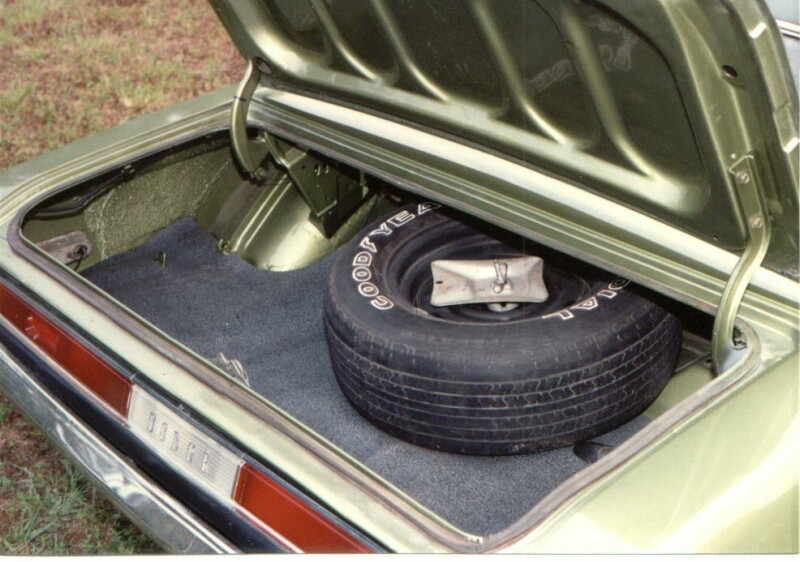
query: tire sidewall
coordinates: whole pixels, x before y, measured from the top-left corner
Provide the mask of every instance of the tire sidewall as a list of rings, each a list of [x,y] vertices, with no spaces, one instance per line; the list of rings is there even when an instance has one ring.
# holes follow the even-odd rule
[[[639,338],[642,326],[656,323],[666,314],[663,310],[629,290],[629,281],[601,273],[593,282],[596,289],[589,297],[560,310],[537,317],[496,324],[461,322],[439,319],[416,310],[397,293],[388,274],[393,255],[413,237],[426,236],[451,219],[439,211],[436,203],[425,202],[406,206],[375,222],[344,248],[335,261],[328,279],[325,303],[325,317],[328,328],[357,353],[380,364],[393,364],[399,369],[415,370],[426,366],[448,378],[452,376],[475,382],[524,379],[534,370],[546,376],[537,366],[551,365],[550,369],[568,370],[601,360],[618,349],[623,349]],[[480,369],[474,369],[476,362],[482,364]]]

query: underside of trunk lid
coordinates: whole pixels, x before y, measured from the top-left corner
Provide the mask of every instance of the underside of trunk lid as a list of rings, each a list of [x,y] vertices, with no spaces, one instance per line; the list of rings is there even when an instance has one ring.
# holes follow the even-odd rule
[[[726,250],[741,251],[747,245],[747,210],[740,202],[737,164],[748,156],[754,158],[758,185],[768,208],[773,234],[763,263],[783,275],[797,278],[798,102],[778,27],[761,1],[663,2],[509,0],[502,2],[468,1],[463,2],[303,1],[266,0],[234,3],[212,2],[243,55],[255,64],[261,84],[333,100],[371,112],[379,112],[480,145],[665,221]]]

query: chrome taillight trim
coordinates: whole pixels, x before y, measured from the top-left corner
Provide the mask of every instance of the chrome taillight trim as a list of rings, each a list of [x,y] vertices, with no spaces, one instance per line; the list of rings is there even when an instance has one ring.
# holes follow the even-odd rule
[[[306,511],[335,528],[361,551],[379,551],[375,545],[308,498],[245,454],[208,430],[165,398],[159,398],[159,392],[96,349],[88,342],[22,294],[22,289],[13,290],[0,279],[0,326],[4,327],[36,355],[47,361],[69,383],[82,395],[115,417],[120,427],[129,432],[173,469],[209,493],[228,509],[252,522],[252,515],[242,509],[235,495],[240,482],[241,467],[246,464],[279,487]],[[126,382],[126,392],[124,408],[114,406],[108,399],[86,384],[79,373],[63,368],[59,361],[58,352],[41,343],[37,335],[28,330],[24,319],[28,315],[46,324],[48,329],[59,336],[59,347],[66,340],[92,359],[93,363],[102,367],[103,373]],[[265,526],[256,515],[256,526],[271,542],[282,535],[279,525]],[[300,545],[277,541],[284,549],[297,552],[309,552]]]
[[[15,358],[4,345],[0,342],[0,390],[29,418],[44,431],[48,438],[72,460],[83,474],[103,491],[116,507],[143,529],[157,542],[172,552],[187,554],[229,554],[239,552],[232,544],[154,482],[67,408],[26,369]],[[11,331],[8,323],[0,317],[0,325]]]

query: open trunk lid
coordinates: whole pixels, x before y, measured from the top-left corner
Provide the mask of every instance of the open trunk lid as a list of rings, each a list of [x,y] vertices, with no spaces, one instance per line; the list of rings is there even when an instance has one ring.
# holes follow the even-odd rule
[[[794,279],[798,277],[798,101],[777,26],[763,2],[734,0],[667,2],[508,0],[502,2],[434,0],[425,3],[377,0],[253,0],[234,3],[211,0],[239,49],[253,64],[261,85],[293,90],[385,114],[452,136],[524,163],[667,222],[728,251],[741,252],[748,246],[753,224],[767,222],[771,231],[763,265]],[[761,201],[749,206],[741,186],[746,176],[749,192]]]
[[[267,0],[215,5],[250,62],[260,85],[300,91],[414,123],[530,166],[675,225],[723,249],[747,253],[753,228],[747,209],[754,197],[774,231],[766,257],[768,266],[791,276],[797,275],[797,102],[774,26],[762,4],[688,1],[677,4],[605,2],[400,3]],[[161,373],[153,380],[190,411],[202,412],[215,427],[223,427],[263,459],[267,459],[328,505],[344,500],[358,527],[396,529],[397,543],[406,546],[423,536],[426,545],[492,550],[510,545],[574,495],[626,461],[746,374],[761,357],[751,352],[734,377],[719,377],[654,428],[630,438],[616,457],[598,461],[524,517],[478,532],[497,533],[486,539],[460,532],[448,518],[438,518],[385,482],[375,490],[376,475],[312,432],[252,392],[241,392],[203,361],[152,333],[147,323],[124,337],[145,333],[156,359],[136,357],[132,348],[120,345],[122,357],[141,373]],[[232,165],[212,158],[206,167],[186,165],[198,185],[215,175],[206,170],[231,171],[232,191],[247,182]],[[110,301],[97,308],[125,328],[135,324]],[[178,377],[160,366],[180,357]],[[169,258],[187,253],[184,238]],[[156,268],[152,252],[145,248],[144,261]],[[148,185],[159,194],[163,184],[153,179]],[[223,142],[213,154],[230,156]],[[696,369],[711,381],[710,372],[697,362]],[[92,319],[75,315],[87,330]],[[370,506],[370,510],[351,509],[360,501]],[[286,321],[261,323],[286,328]],[[212,358],[219,346],[212,346],[206,356]],[[228,401],[236,407],[213,408]],[[125,216],[136,216],[125,203]],[[199,323],[189,314],[191,328]]]

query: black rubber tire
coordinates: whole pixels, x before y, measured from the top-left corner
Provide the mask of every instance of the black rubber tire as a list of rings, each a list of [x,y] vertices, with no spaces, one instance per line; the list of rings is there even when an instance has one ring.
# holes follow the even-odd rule
[[[381,428],[412,443],[444,451],[482,455],[519,454],[566,446],[611,430],[642,412],[663,389],[677,362],[682,332],[678,319],[636,292],[626,281],[526,241],[522,248],[499,232],[473,229],[460,215],[446,214],[433,203],[409,205],[368,227],[338,254],[327,280],[324,311],[325,326],[334,373],[345,396],[361,414]],[[525,304],[512,311],[495,313],[480,305],[434,308],[429,302],[432,279],[429,263],[435,259],[479,259],[525,255],[541,255],[545,261],[545,282],[551,297],[542,304]]]

